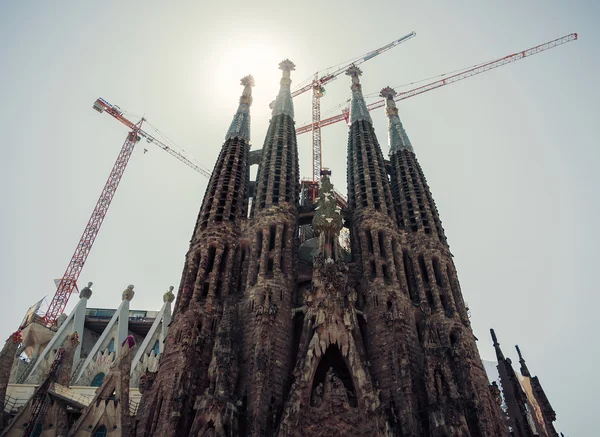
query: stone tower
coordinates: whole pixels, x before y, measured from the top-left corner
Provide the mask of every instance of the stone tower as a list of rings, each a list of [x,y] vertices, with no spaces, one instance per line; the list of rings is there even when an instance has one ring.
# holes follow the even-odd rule
[[[172,320],[157,373],[145,375],[141,385],[145,389],[137,425],[137,436],[171,436],[188,435],[192,429],[212,429],[229,425],[208,417],[202,406],[215,401],[220,415],[220,407],[226,408],[234,393],[236,367],[233,358],[237,356],[237,342],[234,342],[239,294],[237,290],[241,259],[240,248],[241,226],[247,215],[248,160],[250,133],[250,117],[249,108],[252,102],[251,91],[255,81],[249,75],[240,81],[244,88],[237,111],[227,133],[211,178],[197,219],[187,255]]]
[[[247,233],[250,250],[246,284],[241,311],[243,328],[243,358],[239,394],[242,398],[247,432],[256,436],[273,434],[290,384],[292,364],[291,348],[293,331],[291,312],[293,307],[292,296],[295,285],[295,262],[297,250],[298,216],[299,170],[290,74],[295,66],[291,61],[285,60],[278,65],[282,72],[279,92],[272,106],[272,115],[263,147],[257,175],[257,186]]]
[[[522,359],[525,390],[494,338],[500,363],[506,411],[497,385],[489,383],[478,352],[447,240],[432,196],[394,102],[395,91],[383,88],[389,121],[390,161],[384,159],[361,89],[359,68],[348,68],[352,94],[347,156],[348,205],[341,204],[327,171],[323,170],[315,204],[299,205],[299,170],[290,74],[295,65],[287,59],[279,64],[282,76],[262,150],[249,152],[252,77],[243,78],[244,91],[208,186],[193,233],[164,350],[157,372],[143,375],[139,387],[143,393],[135,426],[135,436],[258,437],[344,436],[349,437],[507,437],[512,434],[526,437],[533,428],[549,430],[544,436],[553,437],[555,415],[537,379],[531,377]],[[249,182],[249,164],[258,164],[256,182]],[[345,227],[350,230],[350,246],[339,244]],[[299,226],[311,225],[314,233],[299,235]]]

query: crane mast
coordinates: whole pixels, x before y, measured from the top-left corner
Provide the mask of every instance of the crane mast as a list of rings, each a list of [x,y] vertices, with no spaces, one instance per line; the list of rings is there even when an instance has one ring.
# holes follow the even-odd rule
[[[487,63],[481,64],[461,72],[413,89],[408,91],[398,93],[394,100],[399,101],[451,84],[525,58],[542,52],[566,43],[577,40],[578,36],[576,32],[563,37],[550,41],[528,49],[511,54]],[[318,125],[319,128],[327,126],[344,120],[348,120],[348,111],[346,108],[343,113],[320,121]],[[316,124],[314,123],[296,128],[296,134],[298,135],[312,131],[316,128]],[[381,100],[367,105],[369,111],[385,106],[385,101]]]
[[[48,327],[52,325],[64,310],[73,291],[77,289],[77,281],[92,247],[126,167],[135,146],[140,138],[139,133],[144,119],[131,126],[132,129],[126,138],[94,209],[64,274],[60,280],[55,294],[44,316],[44,320]]]

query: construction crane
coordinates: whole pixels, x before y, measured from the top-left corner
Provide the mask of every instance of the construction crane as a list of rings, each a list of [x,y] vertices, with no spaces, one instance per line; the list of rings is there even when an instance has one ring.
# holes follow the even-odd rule
[[[309,90],[312,90],[312,122],[310,126],[312,133],[312,145],[313,167],[312,173],[313,181],[320,180],[322,167],[321,160],[321,128],[322,124],[320,118],[320,100],[324,93],[324,85],[334,80],[348,69],[352,65],[359,65],[391,49],[415,36],[416,32],[412,32],[380,48],[370,52],[335,70],[326,74],[319,78],[319,72],[315,73],[312,82],[299,88],[292,92],[292,97],[295,97]]]
[[[73,291],[77,289],[77,281],[98,233],[131,155],[136,144],[144,137],[148,143],[153,143],[188,166],[210,179],[211,172],[157,139],[142,129],[145,118],[136,123],[128,120],[118,106],[111,104],[99,97],[93,104],[93,108],[100,113],[106,112],[127,126],[130,130],[94,209],[64,274],[60,280],[55,294],[44,316],[44,324],[51,327],[64,310]]]
[[[394,100],[399,101],[442,87],[505,65],[542,52],[566,43],[577,40],[578,36],[576,32],[565,36],[525,50],[514,53],[487,63],[480,64],[459,73],[454,74],[408,91],[398,93]],[[349,115],[349,111],[346,107],[341,114],[326,119],[319,122],[303,126],[296,129],[297,136],[298,135],[313,131],[317,128],[321,128],[344,120],[348,123]],[[369,111],[385,106],[385,101],[381,100],[367,105]]]

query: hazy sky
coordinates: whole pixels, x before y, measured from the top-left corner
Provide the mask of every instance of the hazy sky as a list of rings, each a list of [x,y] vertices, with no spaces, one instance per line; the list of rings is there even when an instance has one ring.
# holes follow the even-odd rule
[[[378,93],[385,85],[398,86],[519,51],[573,32],[580,33],[577,41],[467,80],[400,102],[400,113],[438,205],[455,260],[483,359],[494,359],[488,328],[495,328],[506,355],[516,358],[513,346],[519,342],[531,371],[538,375],[559,417],[559,428],[569,437],[594,435],[597,395],[600,390],[595,365],[600,359],[596,340],[600,301],[595,273],[598,261],[599,137],[600,5],[593,1],[412,2],[401,1],[237,2],[145,2],[2,2],[0,9],[0,81],[4,103],[0,108],[2,212],[0,219],[1,274],[4,297],[0,334],[6,336],[16,328],[29,304],[54,293],[53,280],[62,275],[127,134],[127,129],[109,116],[92,111],[93,101],[100,96],[128,111],[134,122],[142,115],[206,166],[212,168],[242,90],[238,79],[251,72],[255,77],[252,131],[254,147],[261,148],[269,118],[268,105],[278,90],[278,62],[288,56],[298,67],[291,77],[297,85],[315,72],[366,53],[412,31],[418,36],[363,65],[363,93]],[[117,307],[122,290],[131,283],[137,286],[132,308],[158,309],[167,286],[178,286],[185,253],[208,180],[154,146],[141,142],[134,152],[80,280],[95,282],[90,307]],[[324,165],[331,168],[337,189],[345,193],[346,127],[341,122],[323,130]],[[344,75],[329,85],[322,103],[323,113],[345,101],[349,94],[349,79]],[[302,176],[311,176],[310,134],[299,137]],[[380,142],[387,154],[387,121],[383,109],[371,113]],[[297,126],[310,120],[309,94],[295,99]]]

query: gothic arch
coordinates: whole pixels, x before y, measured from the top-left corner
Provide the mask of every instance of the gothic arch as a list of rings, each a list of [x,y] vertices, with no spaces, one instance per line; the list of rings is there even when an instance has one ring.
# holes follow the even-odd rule
[[[337,345],[330,345],[321,357],[317,366],[314,372],[311,387],[311,406],[317,406],[318,400],[314,397],[318,396],[318,390],[326,390],[331,389],[332,385],[339,384],[340,380],[343,383],[345,394],[351,407],[357,407],[356,386],[348,364]],[[339,381],[332,380],[337,377]]]

